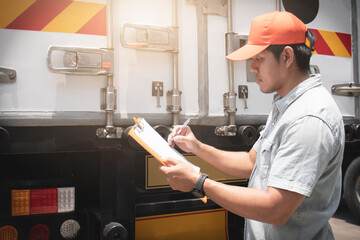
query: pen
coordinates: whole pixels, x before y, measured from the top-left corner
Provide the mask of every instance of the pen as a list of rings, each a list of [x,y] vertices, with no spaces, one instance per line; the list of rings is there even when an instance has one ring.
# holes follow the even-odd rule
[[[181,127],[176,133],[175,136],[171,138],[170,143],[171,145],[173,143],[174,139],[174,137],[175,137],[180,134],[183,129],[187,126],[190,121],[190,118],[188,118]]]

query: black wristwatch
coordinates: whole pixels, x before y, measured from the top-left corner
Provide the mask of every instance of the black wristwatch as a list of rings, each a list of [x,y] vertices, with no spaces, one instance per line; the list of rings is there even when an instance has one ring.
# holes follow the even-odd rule
[[[203,173],[202,173],[198,179],[192,191],[192,194],[195,196],[199,198],[203,198],[205,195],[204,191],[203,190],[203,185],[206,179],[207,177],[208,179],[208,175],[207,175]]]

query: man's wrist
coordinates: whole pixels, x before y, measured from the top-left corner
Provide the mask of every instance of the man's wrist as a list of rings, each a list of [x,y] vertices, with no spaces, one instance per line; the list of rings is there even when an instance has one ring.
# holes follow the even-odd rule
[[[197,140],[196,139],[195,147],[192,152],[193,154],[198,155],[202,150],[202,145],[203,143]]]
[[[204,174],[204,173],[200,175],[192,191],[193,195],[199,198],[201,198],[205,196],[204,189],[203,191],[203,186],[205,181],[208,177],[209,176],[208,175]]]

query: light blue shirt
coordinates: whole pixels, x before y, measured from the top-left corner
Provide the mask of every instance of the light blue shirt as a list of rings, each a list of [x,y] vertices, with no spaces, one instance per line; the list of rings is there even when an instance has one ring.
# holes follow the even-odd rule
[[[283,98],[277,96],[273,103],[273,108],[268,118],[266,126],[258,140],[254,145],[254,149],[257,153],[256,162],[250,178],[248,187],[265,190],[270,186],[276,188],[292,191],[307,196],[285,225],[277,226],[248,219],[245,222],[245,239],[271,239],[276,240],[287,239],[334,239],[332,231],[328,221],[337,209],[341,194],[341,169],[345,137],[342,116],[330,93],[322,86],[320,75],[313,75],[297,86]]]

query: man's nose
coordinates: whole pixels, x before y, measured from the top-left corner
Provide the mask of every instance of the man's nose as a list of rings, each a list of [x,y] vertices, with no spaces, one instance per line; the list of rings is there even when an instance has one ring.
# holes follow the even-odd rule
[[[256,64],[254,59],[252,59],[252,62],[250,68],[250,72],[255,73],[259,72],[258,71],[258,69],[257,64]]]

